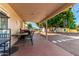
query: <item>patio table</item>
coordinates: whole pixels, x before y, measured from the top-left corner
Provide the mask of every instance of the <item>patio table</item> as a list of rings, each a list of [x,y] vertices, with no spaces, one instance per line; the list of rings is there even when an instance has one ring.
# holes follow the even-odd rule
[[[17,34],[12,34],[12,36],[19,36],[24,35],[28,35],[28,33],[15,33]]]
[[[17,37],[19,40],[19,37],[28,35],[28,33],[15,33],[17,34],[12,34],[12,36]]]
[[[33,44],[32,35],[27,32],[25,33],[18,33],[11,35],[17,37],[19,38],[17,39],[21,39],[30,38],[31,40],[32,46]]]

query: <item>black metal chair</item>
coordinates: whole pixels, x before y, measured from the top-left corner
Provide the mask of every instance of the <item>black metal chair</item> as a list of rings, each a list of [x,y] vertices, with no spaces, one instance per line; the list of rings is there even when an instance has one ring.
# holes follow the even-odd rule
[[[27,30],[25,30],[20,33],[29,33],[26,35],[21,35],[20,37],[21,41],[22,39],[27,40],[31,40],[32,46],[33,44],[33,36],[34,32]]]
[[[33,45],[33,36],[34,32],[33,31],[29,31],[29,34],[25,36],[25,40],[31,40],[31,44]]]
[[[11,51],[10,48],[11,50],[11,29],[0,29],[0,41],[2,41],[0,44],[0,55],[10,55]]]

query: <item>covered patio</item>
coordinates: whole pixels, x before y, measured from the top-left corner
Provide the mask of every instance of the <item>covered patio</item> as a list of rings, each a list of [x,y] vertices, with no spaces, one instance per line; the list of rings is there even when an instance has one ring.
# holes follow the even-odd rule
[[[41,35],[39,33],[36,33],[34,34],[33,41],[34,43],[33,46],[30,44],[29,40],[28,42],[20,42],[14,45],[15,47],[18,47],[18,50],[15,53],[12,54],[12,56],[73,56],[72,54],[63,49],[62,48],[54,44],[53,44],[44,38],[46,38]],[[28,43],[29,42],[29,43]]]
[[[67,9],[68,8],[72,7],[74,4],[70,3],[49,3],[51,4],[47,3],[43,4],[39,3],[41,4],[37,3],[36,4],[30,3],[18,3],[20,4],[16,3],[12,3],[8,4],[0,4],[0,8],[1,12],[3,12],[7,14],[7,16],[11,17],[8,19],[8,28],[12,29],[11,30],[11,35],[15,35],[18,31],[19,33],[20,28],[25,28],[23,25],[24,22],[31,21],[36,23],[43,22],[43,21],[46,22],[48,18],[54,17],[54,16],[63,11]],[[73,55],[60,47],[55,45],[55,44],[52,43],[48,41],[48,38],[47,29],[46,27],[45,37],[43,36],[39,33],[34,32],[33,39],[33,44],[34,42],[33,46],[29,43],[28,42],[30,41],[26,42],[21,40],[20,42],[19,39],[16,37],[11,36],[11,45],[12,47],[16,47],[18,49],[15,49],[16,51],[10,55],[15,56],[73,56]],[[47,26],[47,23],[46,24]]]

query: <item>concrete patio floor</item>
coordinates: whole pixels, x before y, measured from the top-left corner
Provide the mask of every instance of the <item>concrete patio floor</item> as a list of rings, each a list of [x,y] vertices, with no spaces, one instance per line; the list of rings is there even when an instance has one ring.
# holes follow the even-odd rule
[[[50,42],[47,40],[42,36],[37,33],[35,33],[33,38],[34,45],[32,46],[29,40],[28,42],[25,42],[25,41],[22,42],[22,40],[20,42],[18,42],[14,46],[18,47],[18,50],[10,56],[74,56],[70,53],[58,46],[53,43]],[[29,43],[28,42],[29,42]]]

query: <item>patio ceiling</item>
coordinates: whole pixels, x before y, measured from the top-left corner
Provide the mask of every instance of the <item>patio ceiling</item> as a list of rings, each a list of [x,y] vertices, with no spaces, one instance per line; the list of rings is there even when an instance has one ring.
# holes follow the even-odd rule
[[[9,5],[13,8],[16,13],[24,20],[22,21],[28,21],[39,22],[46,19],[47,18],[51,17],[52,16],[53,16],[66,8],[67,8],[68,5],[68,7],[74,4],[68,3],[70,4],[64,3],[10,3]],[[65,8],[64,9],[64,7],[65,7]]]

